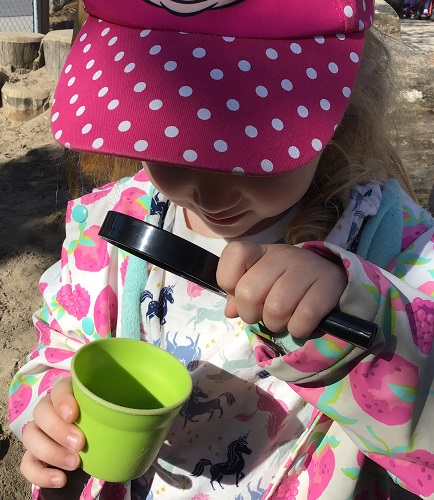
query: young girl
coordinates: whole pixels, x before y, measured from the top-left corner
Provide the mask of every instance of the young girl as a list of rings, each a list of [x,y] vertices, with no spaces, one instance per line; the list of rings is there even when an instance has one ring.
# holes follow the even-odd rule
[[[433,375],[432,345],[434,316],[434,221],[400,186],[411,189],[385,131],[390,91],[388,51],[369,29],[373,18],[373,0],[325,0],[317,4],[314,17],[303,1],[219,0],[188,1],[86,0],[89,17],[71,51],[56,92],[52,116],[53,135],[64,145],[79,150],[142,159],[144,169],[132,178],[99,189],[67,205],[67,234],[60,261],[43,275],[40,286],[46,304],[34,316],[39,341],[12,383],[10,394],[10,424],[27,449],[20,468],[39,498],[39,488],[63,488],[67,472],[80,468],[78,453],[86,439],[73,423],[79,411],[72,394],[69,374],[70,358],[81,345],[105,336],[125,336],[156,344],[177,356],[189,369],[195,386],[152,467],[141,477],[122,485],[89,478],[80,498],[153,499],[247,499],[388,498],[388,473],[397,484],[425,498],[434,498]],[[119,211],[150,222],[220,255],[217,279],[228,300],[113,247],[97,235],[108,210]],[[372,347],[366,351],[316,330],[321,319],[335,307],[380,325]],[[289,331],[282,339],[287,354],[281,355],[254,334],[260,318],[272,332]]]

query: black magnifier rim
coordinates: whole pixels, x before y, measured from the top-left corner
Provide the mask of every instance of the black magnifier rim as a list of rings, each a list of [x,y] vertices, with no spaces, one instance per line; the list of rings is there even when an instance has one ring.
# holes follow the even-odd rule
[[[155,226],[128,215],[109,210],[99,232],[99,236],[114,245],[144,260],[197,284],[220,294],[226,295],[216,282],[216,274],[219,257],[212,253],[182,238]]]

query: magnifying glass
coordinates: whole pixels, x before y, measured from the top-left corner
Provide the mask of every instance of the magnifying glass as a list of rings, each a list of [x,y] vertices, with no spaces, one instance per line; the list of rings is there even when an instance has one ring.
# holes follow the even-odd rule
[[[114,245],[148,262],[221,295],[226,297],[226,292],[217,285],[216,274],[219,257],[208,251],[182,238],[162,229],[130,216],[109,210],[98,234],[103,238]],[[320,321],[318,328],[323,331],[363,349],[367,349],[371,346],[378,328],[376,324],[334,309]],[[260,322],[260,330],[257,334],[272,342],[279,335],[267,329],[264,324]]]

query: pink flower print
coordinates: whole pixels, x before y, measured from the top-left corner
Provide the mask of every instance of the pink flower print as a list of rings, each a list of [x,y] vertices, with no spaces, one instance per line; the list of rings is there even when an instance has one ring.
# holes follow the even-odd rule
[[[70,372],[66,370],[58,369],[53,368],[47,371],[43,376],[40,382],[38,389],[38,395],[39,395],[46,391],[50,391],[53,386],[55,382],[63,378],[70,376]]]
[[[361,409],[376,420],[387,425],[401,425],[412,419],[414,398],[419,384],[418,368],[397,354],[389,353],[382,353],[373,361],[360,362],[350,373],[350,380],[353,397]]]
[[[210,496],[204,493],[200,493],[196,495],[190,500],[209,500]]]
[[[56,300],[61,307],[70,315],[80,320],[87,316],[90,305],[90,296],[87,290],[83,288],[80,284],[76,284],[74,291],[69,283],[66,285],[62,286],[56,295]]]
[[[408,303],[405,307],[409,320],[412,337],[415,344],[423,354],[428,355],[431,351],[434,333],[434,304],[432,300],[424,300],[418,296],[413,302]]]
[[[94,308],[94,321],[96,330],[101,337],[104,337],[116,329],[118,308],[117,297],[111,286],[108,286],[103,289],[98,296]]]
[[[125,496],[127,492],[127,488],[121,483],[116,483],[106,482],[104,485],[102,495],[104,498],[108,498],[111,500],[124,500]]]
[[[19,417],[25,410],[28,406],[31,400],[32,394],[32,389],[29,385],[21,384],[17,390],[9,396],[8,407],[9,422],[11,423]]]
[[[83,232],[73,253],[76,267],[81,270],[92,272],[96,272],[106,267],[109,263],[109,255],[107,249],[107,242],[97,235],[101,227],[94,225]]]
[[[51,333],[50,329],[47,324],[39,320],[35,323],[36,332],[38,340],[41,343],[45,346],[46,346],[50,345]]]
[[[146,196],[146,192],[136,187],[132,187],[122,192],[119,202],[114,206],[113,210],[117,212],[123,213],[139,219],[143,221],[148,212],[148,210],[144,203],[139,199],[143,196]]]

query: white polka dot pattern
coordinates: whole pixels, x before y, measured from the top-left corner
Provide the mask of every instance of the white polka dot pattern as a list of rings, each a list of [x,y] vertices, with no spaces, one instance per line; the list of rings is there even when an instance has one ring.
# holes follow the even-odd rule
[[[265,175],[281,173],[301,166],[317,155],[328,143],[348,103],[362,51],[363,33],[320,35],[298,40],[256,39],[253,52],[250,39],[224,36],[208,37],[182,32],[127,28],[96,19],[90,16],[73,47],[61,76],[52,110],[51,125],[56,139],[76,149],[203,168],[237,174]],[[349,22],[353,22],[353,3],[342,11]],[[367,11],[360,24],[357,20],[357,29],[363,29],[371,23]]]

